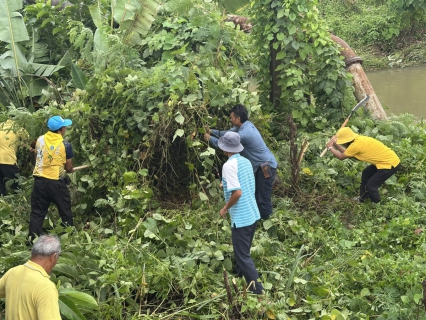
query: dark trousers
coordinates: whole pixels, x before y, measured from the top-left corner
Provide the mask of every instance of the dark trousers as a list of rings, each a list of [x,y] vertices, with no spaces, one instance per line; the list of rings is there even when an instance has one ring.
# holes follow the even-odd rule
[[[237,267],[236,269],[243,275],[248,285],[254,280],[254,284],[251,284],[247,289],[251,291],[256,294],[262,293],[263,288],[262,284],[258,281],[259,275],[250,254],[250,250],[256,228],[257,222],[249,226],[238,228],[232,227],[232,240],[234,255],[236,261]]]
[[[272,202],[271,198],[273,183],[275,179],[276,175],[276,168],[270,168],[271,172],[271,176],[269,178],[265,178],[264,174],[260,166],[255,174],[255,196],[257,205],[262,219],[268,219],[272,212],[273,207],[272,206]]]
[[[400,167],[400,165],[394,168],[388,169],[379,169],[374,165],[369,165],[363,170],[361,179],[360,192],[360,201],[362,202],[369,198],[373,203],[379,203],[381,199],[379,193],[378,188],[397,171]]]
[[[4,196],[7,195],[6,184],[7,181],[12,179],[16,179],[19,174],[19,169],[16,165],[4,164],[0,164],[0,196]],[[16,189],[18,188],[18,184],[19,183],[15,182],[11,185],[11,189]]]
[[[34,186],[31,197],[31,209],[29,231],[29,237],[39,236],[42,234],[43,222],[47,214],[49,206],[52,202],[56,205],[64,226],[73,226],[73,220],[71,208],[71,200],[70,193],[64,180],[54,180],[35,177]]]

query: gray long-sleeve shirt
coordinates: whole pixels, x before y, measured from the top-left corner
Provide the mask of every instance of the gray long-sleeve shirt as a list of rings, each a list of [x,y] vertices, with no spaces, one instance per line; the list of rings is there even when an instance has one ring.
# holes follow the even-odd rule
[[[259,167],[262,163],[268,162],[272,168],[277,168],[277,162],[274,156],[265,143],[260,133],[253,123],[249,121],[245,121],[240,128],[236,127],[231,128],[229,131],[233,131],[238,133],[240,137],[240,143],[244,146],[244,150],[240,154],[246,158],[251,162],[254,172],[256,172]],[[224,135],[227,131],[223,131],[212,129],[212,135],[209,140],[210,144],[216,148],[218,148],[218,138],[214,137],[213,135],[220,137]]]

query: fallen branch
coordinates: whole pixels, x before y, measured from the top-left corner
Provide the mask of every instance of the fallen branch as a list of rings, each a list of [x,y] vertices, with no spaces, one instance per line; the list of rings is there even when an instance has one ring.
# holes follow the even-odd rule
[[[224,268],[223,273],[224,281],[227,294],[228,301],[233,310],[234,315],[234,319],[239,319],[241,318],[241,314],[240,309],[237,305],[234,305],[234,303],[228,279],[227,271]],[[235,283],[234,287],[238,292],[238,289]]]
[[[313,258],[322,247],[323,246],[321,246],[302,264],[302,268],[305,268],[307,265]]]

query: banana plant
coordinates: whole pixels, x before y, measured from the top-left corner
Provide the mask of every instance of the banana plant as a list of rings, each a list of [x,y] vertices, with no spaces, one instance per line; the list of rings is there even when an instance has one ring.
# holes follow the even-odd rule
[[[109,8],[104,7],[99,0],[96,2],[98,3],[89,8],[94,23],[98,29],[97,30],[98,36],[95,32],[95,46],[102,47],[106,47],[105,43],[100,42],[105,32],[105,26],[109,24],[111,30],[123,37],[124,42],[132,46],[138,46],[141,42],[141,37],[147,34],[153,23],[157,14],[160,4],[159,0],[111,0]],[[110,21],[106,20],[104,17],[106,11],[110,11]],[[120,26],[114,30],[114,22]]]
[[[64,66],[67,60],[67,56],[57,65],[51,65],[39,63],[46,54],[45,48],[36,42],[35,34],[30,40],[22,15],[18,12],[24,7],[22,1],[10,0],[0,0],[0,31],[0,41],[7,43],[6,47],[7,51],[0,56],[0,75],[2,79],[0,82],[0,89],[6,99],[20,107],[25,107],[27,98],[29,98],[30,107],[30,111],[35,111],[33,104],[33,97],[41,95],[42,90],[49,88],[49,81],[47,78]],[[29,51],[24,45],[29,45]]]
[[[114,31],[121,34],[127,43],[134,46],[139,45],[143,36],[146,35],[151,27],[160,6],[160,0],[111,0],[109,8],[103,6],[104,1],[98,0],[97,3],[89,8],[94,23],[98,29],[98,35],[95,34],[95,44],[99,47],[105,47],[105,43],[99,42],[103,37],[105,30],[101,28],[109,23],[111,31],[114,26],[114,22],[118,24],[119,28]],[[228,13],[235,13],[250,4],[250,0],[219,0],[219,2],[225,9]],[[106,10],[110,11],[110,22],[104,18]]]

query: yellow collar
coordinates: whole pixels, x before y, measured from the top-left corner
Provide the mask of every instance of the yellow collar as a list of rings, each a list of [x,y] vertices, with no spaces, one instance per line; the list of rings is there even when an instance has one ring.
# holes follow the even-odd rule
[[[39,271],[44,277],[50,278],[50,277],[42,267],[36,263],[30,260],[28,262],[24,264],[24,266],[35,271]]]

